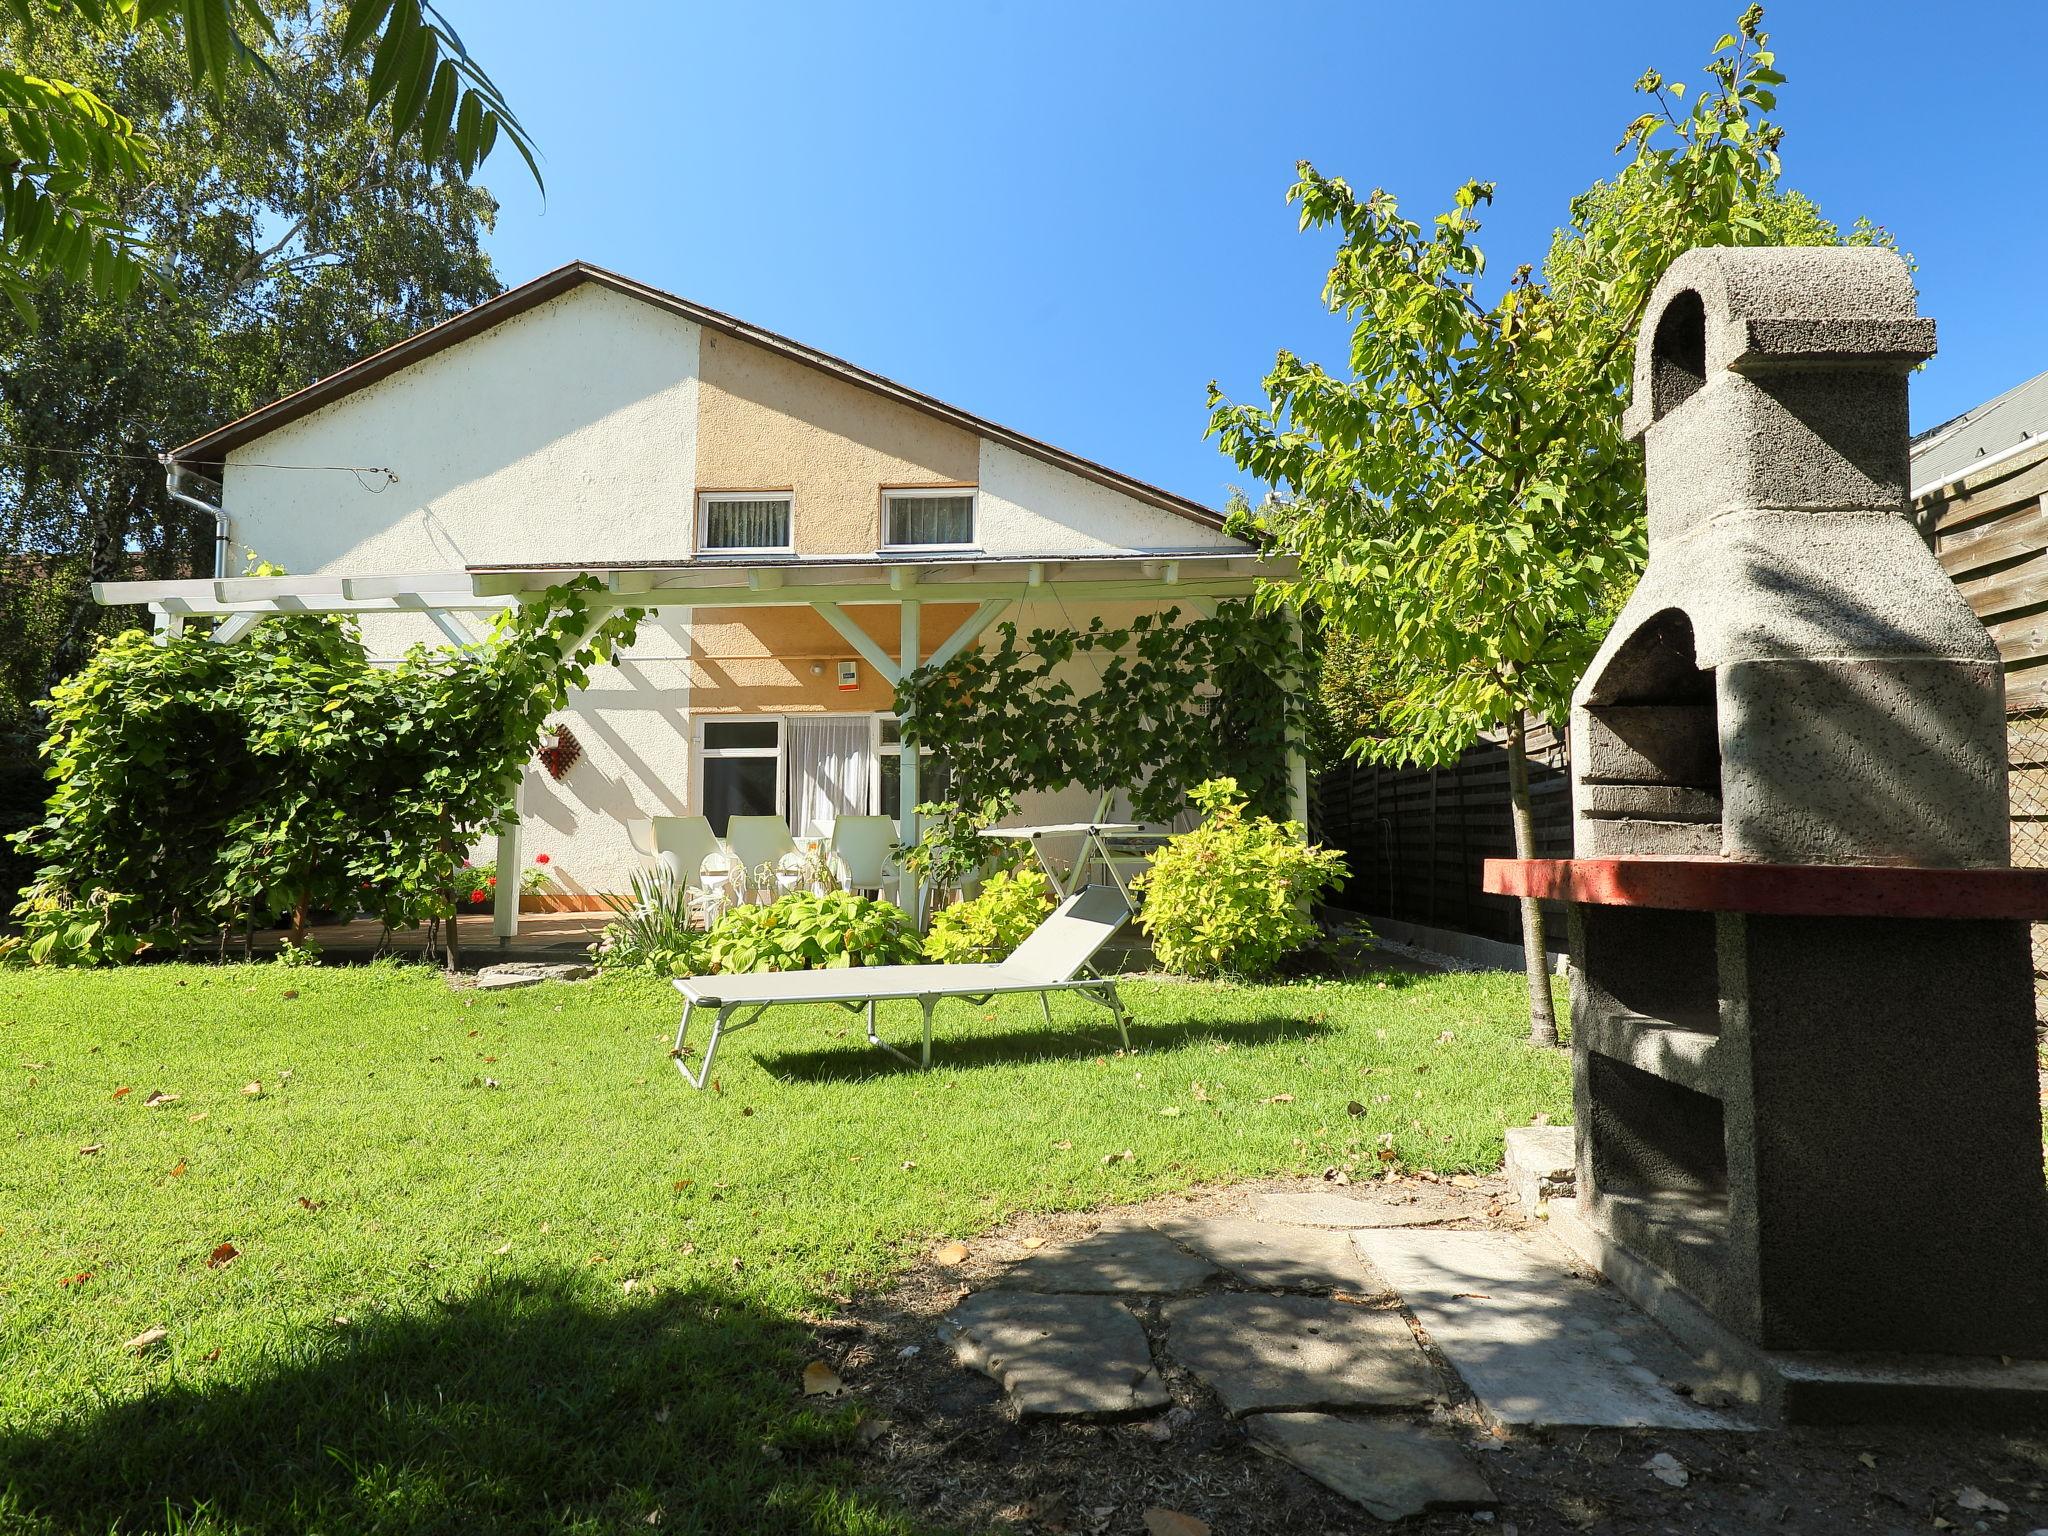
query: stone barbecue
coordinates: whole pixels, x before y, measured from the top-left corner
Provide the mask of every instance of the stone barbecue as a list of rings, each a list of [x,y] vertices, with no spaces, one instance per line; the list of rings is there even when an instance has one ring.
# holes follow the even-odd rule
[[[1813,1361],[1850,1352],[1923,1359],[1861,1394],[1874,1401],[1907,1376],[1924,1389],[1943,1369],[2048,1358],[2048,1226],[2027,919],[2048,915],[2048,882],[2009,866],[2003,682],[1996,647],[1918,535],[1908,513],[1908,374],[1935,346],[1903,263],[1883,249],[1709,249],[1693,250],[1672,264],[1645,311],[1626,426],[1646,446],[1650,547],[1647,571],[1579,688],[1571,723],[1577,859],[1492,863],[1488,888],[1569,902],[1578,1206],[1610,1273],[1654,1311],[1686,1313],[1757,1394],[1793,1414]],[[1850,1390],[1815,1412],[1858,1413]]]

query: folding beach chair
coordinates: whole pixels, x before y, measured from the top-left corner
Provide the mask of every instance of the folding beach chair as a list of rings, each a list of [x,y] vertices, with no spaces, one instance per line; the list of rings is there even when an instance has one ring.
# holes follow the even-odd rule
[[[875,1026],[876,1004],[888,1000],[914,1000],[921,1005],[923,1020],[921,1066],[931,1066],[932,1018],[939,1000],[956,998],[981,1006],[998,994],[1037,993],[1049,1026],[1051,992],[1070,992],[1108,1009],[1127,1048],[1126,1016],[1111,980],[1095,972],[1090,963],[1109,938],[1129,919],[1129,908],[1116,888],[1094,884],[1063,901],[1008,959],[993,964],[903,965],[681,978],[673,983],[686,999],[672,1055],[683,1078],[698,1090],[706,1086],[721,1039],[752,1023],[770,1007],[787,1004],[830,1004],[865,1014],[868,1042],[909,1064],[912,1058],[878,1038]],[[693,1074],[684,1062],[684,1044],[694,1010],[715,1009],[713,1026],[699,1070]]]

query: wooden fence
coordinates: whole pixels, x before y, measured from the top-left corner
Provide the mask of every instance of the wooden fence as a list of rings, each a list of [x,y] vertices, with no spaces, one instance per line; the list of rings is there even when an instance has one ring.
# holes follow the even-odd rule
[[[1997,644],[2006,674],[2012,863],[2025,867],[2048,867],[2048,439],[2037,452],[2022,454],[1915,500],[1915,518],[1935,552]],[[2048,1018],[2048,923],[2033,927],[2037,1012]]]
[[[1344,849],[1352,874],[1337,900],[1353,910],[1520,943],[1518,903],[1480,890],[1480,867],[1484,858],[1513,856],[1507,753],[1502,741],[1484,740],[1467,750],[1456,764],[1440,769],[1343,763],[1323,773],[1317,792],[1317,835],[1324,844]],[[1529,734],[1531,793],[1539,855],[1569,857],[1571,852],[1570,788],[1562,735],[1539,723]]]

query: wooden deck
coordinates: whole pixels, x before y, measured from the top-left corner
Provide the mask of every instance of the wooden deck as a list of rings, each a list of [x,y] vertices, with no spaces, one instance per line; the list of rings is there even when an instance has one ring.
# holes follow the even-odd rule
[[[488,913],[462,917],[459,934],[463,969],[471,969],[505,960],[573,961],[582,959],[611,916],[609,912],[522,913],[517,935],[502,945],[494,938]],[[366,919],[314,926],[309,932],[327,960],[345,963],[366,960],[376,953],[384,934],[380,922]],[[425,928],[392,932],[387,948],[401,954],[419,954],[425,946]],[[253,949],[258,954],[275,953],[288,931],[279,928],[254,934]],[[239,952],[239,946],[231,946],[230,954]]]

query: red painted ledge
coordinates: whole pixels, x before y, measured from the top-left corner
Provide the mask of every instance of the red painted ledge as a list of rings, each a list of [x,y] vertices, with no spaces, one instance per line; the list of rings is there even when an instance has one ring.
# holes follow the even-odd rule
[[[1597,905],[1773,915],[2048,921],[2048,870],[2003,868],[1947,869],[1926,867],[1762,864],[1710,858],[1655,856],[1561,860],[1485,860],[1482,886],[1489,893]]]

